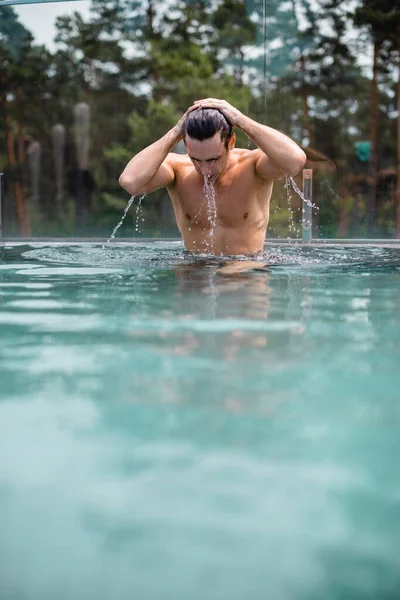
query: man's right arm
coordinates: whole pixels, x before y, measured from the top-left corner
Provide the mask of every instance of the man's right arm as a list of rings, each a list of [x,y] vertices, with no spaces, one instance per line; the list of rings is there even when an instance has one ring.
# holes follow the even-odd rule
[[[161,187],[166,187],[172,184],[175,178],[175,173],[170,155],[169,154],[174,147],[182,137],[180,123],[179,123],[160,139],[143,150],[134,156],[127,165],[119,178],[119,184],[133,196],[140,194],[149,193]]]

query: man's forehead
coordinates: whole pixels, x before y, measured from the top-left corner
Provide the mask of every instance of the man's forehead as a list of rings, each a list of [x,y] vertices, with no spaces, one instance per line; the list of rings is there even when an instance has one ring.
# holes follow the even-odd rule
[[[187,149],[189,153],[193,152],[204,154],[215,151],[220,152],[224,147],[224,143],[219,132],[217,132],[212,138],[208,138],[204,140],[198,140],[187,136],[185,140],[185,144]]]

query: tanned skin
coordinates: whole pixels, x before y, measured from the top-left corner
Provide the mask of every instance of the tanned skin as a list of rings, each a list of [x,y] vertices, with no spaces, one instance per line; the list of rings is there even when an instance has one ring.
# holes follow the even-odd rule
[[[307,156],[295,142],[279,131],[257,123],[223,100],[208,98],[194,103],[183,116],[174,128],[167,132],[163,137],[134,156],[128,164],[119,179],[120,184],[132,195],[151,192],[166,186],[174,208],[177,224],[187,250],[196,253],[209,253],[220,256],[231,255],[253,255],[263,250],[269,218],[270,199],[274,180],[280,179],[285,175],[294,176],[303,168]],[[213,107],[223,113],[233,126],[242,130],[257,146],[256,150],[235,148],[236,136],[234,132],[227,145],[218,131],[213,137],[200,141],[187,136],[184,140],[187,154],[181,155],[170,152],[183,137],[183,128],[186,116],[192,111]],[[205,175],[214,184],[217,217],[213,233],[208,210],[208,203],[203,190]]]

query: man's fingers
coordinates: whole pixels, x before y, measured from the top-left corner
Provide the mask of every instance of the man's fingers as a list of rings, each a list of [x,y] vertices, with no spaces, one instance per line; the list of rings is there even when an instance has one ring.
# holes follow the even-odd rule
[[[199,104],[203,105],[208,104],[224,104],[224,101],[219,100],[214,98],[205,98],[207,99],[197,100],[196,99],[195,104]]]
[[[188,115],[194,110],[198,109],[200,107],[194,104],[192,106],[188,108],[182,117],[182,119],[185,119],[187,115]]]
[[[223,112],[228,109],[224,105],[217,102],[205,101],[203,101],[196,104],[196,108],[200,109],[203,108],[211,108],[221,111],[219,112]]]

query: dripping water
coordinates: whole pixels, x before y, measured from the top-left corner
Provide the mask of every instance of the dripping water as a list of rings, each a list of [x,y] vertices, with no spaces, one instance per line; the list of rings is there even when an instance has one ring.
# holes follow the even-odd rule
[[[122,217],[114,229],[110,237],[107,241],[108,244],[114,239],[118,230],[121,226],[130,208],[134,202],[136,196],[131,196],[130,200],[129,200],[127,205],[122,216]],[[139,197],[138,204],[136,210],[136,217],[135,232],[139,232],[139,220],[141,219],[142,222],[144,222],[142,205],[142,201],[146,194],[141,194]]]
[[[122,224],[129,210],[135,199],[135,196],[131,196],[131,197],[125,209],[122,217],[114,229],[110,237],[107,241],[107,243],[110,243],[115,237],[116,233]]]
[[[140,219],[143,223],[144,221],[142,203],[142,201],[145,195],[146,194],[142,194],[139,198],[139,200],[136,209],[136,216],[135,231],[136,233],[140,233],[139,224]]]
[[[290,181],[292,186],[294,190],[300,197],[306,205],[319,211],[319,207],[306,198],[305,197],[302,191],[300,190],[292,177],[290,177]]]
[[[210,231],[207,237],[208,239],[210,251],[214,248],[216,221],[217,219],[216,194],[215,189],[212,179],[210,176],[204,175],[204,179],[203,192],[207,201],[207,210],[208,220],[210,224]]]
[[[296,183],[293,177],[286,176],[284,186],[286,191],[289,214],[289,239],[292,237],[299,237],[300,229],[296,228],[293,216],[292,201],[292,189],[300,197],[303,202],[303,209],[302,207],[303,219],[305,212],[304,205],[308,206],[309,208],[319,210],[319,207],[315,204],[309,199],[305,197],[303,192],[299,188]]]
[[[293,214],[292,203],[292,179],[287,176],[285,178],[285,182],[284,186],[286,190],[288,209],[289,219],[289,223],[288,227],[289,231],[289,238],[295,237],[299,237],[300,230],[296,227]]]

